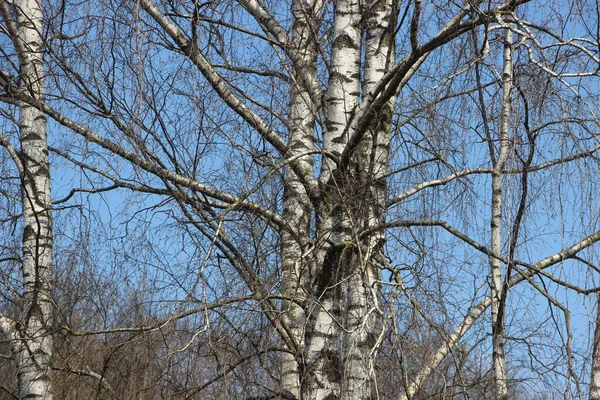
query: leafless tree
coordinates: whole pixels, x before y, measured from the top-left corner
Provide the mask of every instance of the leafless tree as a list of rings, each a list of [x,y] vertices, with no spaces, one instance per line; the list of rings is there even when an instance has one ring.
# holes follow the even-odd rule
[[[21,195],[22,219],[22,251],[20,259],[22,278],[22,288],[19,298],[19,314],[16,319],[0,314],[0,329],[9,343],[18,369],[18,393],[21,398],[52,398],[50,380],[50,360],[52,356],[52,336],[50,332],[53,326],[52,285],[52,226],[50,181],[45,114],[32,105],[16,101],[19,111],[19,134],[20,150],[15,149],[7,136],[0,132],[0,141],[11,157],[19,176]],[[44,46],[41,34],[43,27],[42,5],[36,0],[26,0],[7,4],[3,2],[0,9],[4,22],[3,33],[9,36],[16,55],[15,59],[19,69],[19,90],[43,103],[45,94]]]
[[[580,0],[570,5],[520,0],[463,3],[382,0],[194,1],[111,0],[100,2],[2,2],[3,47],[0,78],[3,121],[23,138],[19,149],[11,133],[2,135],[2,145],[22,177],[24,254],[2,262],[20,267],[22,290],[7,295],[3,327],[19,376],[46,383],[38,395],[54,393],[109,398],[283,398],[287,399],[440,398],[516,398],[545,390],[561,391],[565,397],[582,397],[596,387],[581,376],[591,361],[574,338],[571,318],[582,298],[598,290],[580,276],[598,273],[592,253],[600,237],[595,221],[597,186],[588,177],[597,173],[597,94],[599,58],[597,4]],[[36,122],[36,152],[45,145],[45,117],[49,118],[55,192],[51,205],[47,162],[27,154],[28,112]],[[56,288],[51,285],[51,208],[60,224],[55,228]],[[6,190],[6,225],[18,219]],[[28,252],[48,256],[30,272]],[[26,209],[28,192],[39,193],[39,208]],[[14,272],[6,271],[5,287],[14,287]],[[22,314],[9,307],[18,298]],[[20,333],[16,322],[35,330]],[[15,242],[3,246],[18,255]],[[544,382],[543,372],[552,374],[554,382]],[[28,230],[29,220],[43,222]],[[27,175],[45,182],[28,182]]]

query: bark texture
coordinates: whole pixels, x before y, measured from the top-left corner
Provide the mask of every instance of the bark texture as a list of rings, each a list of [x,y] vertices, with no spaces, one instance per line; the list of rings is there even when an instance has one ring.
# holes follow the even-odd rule
[[[510,126],[513,71],[512,50],[512,32],[507,29],[505,38],[502,81],[503,85],[503,95],[501,107],[500,126],[498,149],[492,174],[491,247],[493,254],[500,256],[502,249],[502,198],[503,194],[502,171],[507,161],[509,148],[509,130]],[[502,294],[502,263],[498,258],[490,257],[492,281],[492,303],[491,307],[494,375],[495,395],[497,399],[508,399],[508,391],[504,345],[504,327],[503,323],[504,301]]]
[[[513,253],[503,257],[506,187],[502,180],[511,170],[511,146],[518,137],[511,129],[511,99],[513,91],[513,55],[526,39],[513,41],[506,20],[522,35],[528,25],[519,26],[513,10],[526,0],[489,4],[470,0],[433,14],[431,4],[385,0],[292,0],[289,16],[276,2],[241,0],[225,12],[219,2],[176,2],[130,1],[142,37],[160,45],[157,54],[184,58],[184,67],[201,75],[202,87],[223,103],[223,119],[248,124],[250,133],[230,132],[215,121],[216,138],[226,138],[228,145],[244,144],[240,161],[261,167],[254,189],[221,187],[222,176],[205,179],[196,167],[200,152],[194,155],[193,175],[174,150],[151,156],[150,148],[164,148],[161,134],[148,126],[148,144],[135,130],[144,127],[144,118],[106,106],[90,85],[96,117],[113,123],[125,145],[68,117],[44,102],[42,12],[39,0],[15,0],[8,5],[15,18],[14,40],[20,62],[20,89],[12,86],[13,78],[0,71],[1,84],[15,93],[20,103],[23,221],[23,311],[20,319],[0,318],[0,329],[12,344],[19,371],[19,395],[24,398],[52,399],[49,369],[52,356],[52,219],[45,117],[38,109],[89,142],[107,150],[144,174],[169,189],[138,186],[136,189],[176,198],[189,222],[193,222],[229,262],[248,298],[255,302],[274,329],[273,363],[269,357],[268,397],[304,399],[368,399],[397,396],[403,399],[422,397],[437,387],[436,377],[452,362],[442,364],[480,317],[491,307],[494,397],[508,399],[504,338],[504,304],[508,288],[600,241],[600,232],[532,266],[521,263],[521,275],[503,274],[504,264],[512,268]],[[464,319],[452,332],[434,323],[415,301],[410,325],[419,330],[426,326],[436,330],[430,339],[441,347],[422,360],[398,353],[396,366],[406,367],[404,381],[378,388],[376,368],[384,330],[379,296],[391,293],[379,288],[386,228],[440,227],[488,257],[481,268],[490,273],[490,295],[465,312]],[[453,57],[452,51],[465,52],[457,60],[468,68],[484,59],[490,48],[473,57],[463,44],[447,50],[439,48],[481,25],[491,32],[506,32],[501,88],[481,100],[494,100],[494,119],[483,118],[493,167],[470,166],[469,153],[464,150],[464,170],[455,168],[451,155],[459,143],[470,147],[471,139],[439,145],[432,143],[446,133],[436,107],[454,96],[471,96],[471,89],[457,94],[452,86],[462,72],[436,87],[412,83],[437,74],[438,58]],[[430,217],[429,210],[415,212],[418,192],[444,185],[475,173],[491,177],[493,187],[483,184],[485,209],[491,212],[489,247],[480,244],[442,219],[412,219]],[[262,261],[246,265],[246,236],[225,233],[239,226],[224,217],[237,213],[258,217],[270,236],[264,270]],[[272,52],[273,58],[253,59],[250,69],[244,65],[248,47],[243,44],[230,51],[216,47],[198,31],[237,40],[229,31],[246,33],[266,43],[254,48]],[[590,398],[600,398],[600,338],[596,327]],[[397,96],[404,88],[416,93],[398,104],[397,124],[391,124]],[[489,64],[494,73],[487,87],[496,87],[496,70],[502,68],[502,55],[496,54]],[[252,365],[241,361],[215,378],[215,382]],[[390,336],[391,347],[405,353],[400,332]],[[411,137],[410,129],[420,130],[420,117],[432,119],[431,127]],[[394,130],[394,171],[388,171],[392,125]],[[408,289],[399,280],[391,287],[408,296],[422,284]],[[165,98],[187,90],[172,82]],[[270,107],[265,101],[281,89],[285,94]],[[280,258],[270,258],[274,241],[280,240]],[[387,181],[403,192],[388,199]],[[271,92],[251,93],[265,82],[272,82]],[[439,28],[452,8],[457,11],[436,34],[430,20]],[[237,73],[260,77],[277,76],[277,80],[247,79]],[[79,372],[102,382],[103,374]],[[164,108],[149,111],[160,120]],[[280,178],[271,191],[265,184]],[[163,133],[170,139],[171,121]],[[273,60],[282,64],[270,71]],[[419,90],[433,91],[420,97]],[[453,173],[443,178],[446,167]],[[485,103],[482,114],[490,113]],[[283,187],[283,208],[279,196]]]
[[[393,38],[389,28],[392,21],[392,1],[373,2],[368,8],[353,0],[336,1],[329,82],[325,97],[326,105],[323,138],[323,158],[319,180],[321,184],[316,213],[316,233],[319,245],[311,275],[311,300],[307,305],[307,325],[303,391],[304,398],[319,399],[357,399],[370,398],[376,394],[374,362],[380,342],[381,322],[376,283],[379,278],[379,272],[373,261],[383,242],[383,237],[378,233],[359,237],[359,232],[370,226],[381,225],[385,220],[386,174],[393,99],[386,102],[376,114],[347,163],[342,160],[356,128],[355,119],[362,97],[369,94],[387,71],[394,58]]]
[[[30,105],[23,103],[19,107],[20,113],[21,149],[23,170],[22,175],[23,237],[23,263],[22,267],[23,279],[22,313],[17,329],[19,339],[16,356],[20,397],[26,399],[52,399],[50,372],[50,362],[52,355],[52,343],[51,328],[53,324],[52,299],[52,227],[50,182],[45,115]],[[16,46],[19,52],[22,88],[40,101],[44,100],[44,72],[41,3],[35,0],[19,0],[14,3],[17,19],[17,31]]]
[[[308,272],[304,266],[309,260],[304,255],[310,234],[311,205],[309,197],[300,179],[293,169],[288,167],[286,171],[286,180],[283,217],[289,227],[282,234],[282,257],[283,261],[282,290],[284,297],[289,299],[284,305],[285,319],[297,348],[283,356],[282,365],[282,386],[295,396],[300,398],[301,388],[301,374],[300,367],[304,345],[304,333],[306,314],[304,308],[308,286]],[[298,79],[292,84],[291,93],[289,144],[289,157],[300,155],[295,164],[308,175],[312,177],[313,161],[312,155],[308,154],[313,149],[313,136],[316,106],[309,92],[309,81],[316,80],[316,47],[314,35],[311,26],[311,21],[317,11],[318,2],[312,1],[297,1],[293,2],[292,11],[294,22],[292,29],[292,41],[289,51],[295,53],[297,76],[307,79]]]

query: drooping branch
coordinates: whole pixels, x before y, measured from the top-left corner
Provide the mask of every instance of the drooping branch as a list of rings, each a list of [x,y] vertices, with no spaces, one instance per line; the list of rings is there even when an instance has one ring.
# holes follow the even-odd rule
[[[241,296],[222,300],[217,302],[204,304],[200,306],[166,317],[150,325],[142,326],[122,327],[99,330],[91,331],[84,331],[74,330],[68,326],[62,326],[61,329],[65,331],[70,335],[83,337],[84,336],[91,336],[115,333],[132,333],[153,332],[161,329],[172,323],[195,314],[201,313],[225,306],[241,302],[250,301],[263,301],[267,299],[257,299],[256,296],[250,295],[252,296]],[[271,296],[268,298],[279,298],[276,296]]]
[[[413,398],[431,374],[454,348],[490,305],[492,301],[491,296],[487,296],[468,312],[463,321],[444,342],[438,349],[430,360],[421,370],[399,400],[408,400]],[[575,258],[576,254],[585,249],[600,241],[600,230],[576,243],[570,247],[543,259],[532,265],[521,274],[516,275],[508,281],[508,286],[512,287],[536,275],[542,270],[550,267],[568,259]]]
[[[151,0],[141,0],[137,3],[160,25],[176,44],[183,53],[190,59],[211,85],[215,91],[231,110],[235,112],[247,122],[251,126],[284,157],[288,150],[288,146],[281,136],[272,129],[269,124],[265,121],[234,94],[228,87],[218,72],[210,62],[205,58],[197,47],[197,44],[188,39],[170,19],[161,12]],[[303,183],[306,187],[307,191],[313,194],[316,193],[317,187],[311,175],[298,166],[292,164],[292,167]]]
[[[299,48],[295,46],[294,41],[290,39],[286,31],[269,11],[258,0],[238,0],[238,3],[242,5],[254,18],[261,27],[264,32],[270,34],[274,37],[290,59],[294,68],[294,71],[300,75],[299,84],[303,85],[310,97],[312,102],[317,105],[319,110],[323,109],[322,98],[322,90],[316,78],[316,75],[306,71],[306,58],[303,53],[307,48]],[[314,23],[313,19],[316,11],[320,10],[323,5],[323,0],[305,2],[301,1],[295,1],[293,7],[297,13],[300,12],[305,15],[301,17],[296,16],[296,21],[303,20]],[[318,39],[310,31],[305,40],[306,44],[315,42]]]
[[[202,54],[198,50],[195,44],[190,41],[169,18],[164,15],[151,0],[142,0],[138,2],[143,9],[159,24],[178,46],[190,59],[198,68],[203,75],[227,105],[253,127],[276,149],[282,154],[287,153],[287,146],[283,139],[264,121],[241,101],[240,99],[236,97],[224,83],[218,72]]]
[[[444,185],[466,176],[481,174],[492,174],[493,168],[469,168],[463,170],[457,171],[443,178],[425,181],[416,185],[410,189],[391,198],[387,204],[390,207],[403,201],[411,197],[425,189]],[[600,143],[589,150],[574,154],[566,157],[548,161],[537,165],[520,168],[503,169],[501,173],[509,175],[527,174],[533,172],[541,171],[552,167],[567,163],[588,157],[595,157],[594,154],[600,151]]]
[[[283,225],[279,216],[254,202],[247,200],[242,200],[230,194],[203,184],[190,178],[161,167],[149,161],[113,142],[99,135],[88,128],[70,119],[57,110],[17,89],[0,74],[0,85],[4,86],[8,96],[0,97],[0,100],[9,101],[20,100],[43,112],[60,124],[70,129],[90,141],[115,154],[148,172],[158,177],[199,192],[207,196],[227,203],[237,209],[248,210],[279,225]]]

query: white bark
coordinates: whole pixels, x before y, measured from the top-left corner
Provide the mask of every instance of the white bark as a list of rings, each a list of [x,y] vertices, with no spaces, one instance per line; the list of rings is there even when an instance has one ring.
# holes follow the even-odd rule
[[[275,131],[244,102],[172,20],[160,13],[150,0],[141,0],[140,5],[166,30],[181,51],[193,61],[225,103],[247,122],[290,162],[285,172],[286,184],[283,217],[247,200],[241,200],[159,167],[69,121],[50,112],[58,121],[162,178],[178,182],[240,209],[250,210],[282,229],[282,269],[283,319],[292,340],[284,342],[290,351],[282,359],[282,389],[299,398],[358,399],[372,397],[376,391],[373,365],[379,344],[380,322],[377,295],[378,270],[370,261],[373,253],[379,251],[385,239],[382,230],[369,228],[385,225],[386,195],[386,176],[394,95],[381,102],[381,92],[395,92],[407,82],[429,53],[420,53],[417,22],[411,38],[415,59],[407,58],[405,71],[393,77],[399,81],[382,88],[380,83],[394,61],[393,0],[366,1],[338,0],[336,4],[329,87],[327,92],[321,178],[318,187],[313,179],[313,157],[307,155],[313,147],[314,123],[317,112],[316,68],[317,52],[308,15],[316,0],[294,0],[292,34],[290,41],[262,12],[260,1],[248,0],[247,4],[267,32],[293,50],[294,75],[303,78],[293,80],[289,120],[289,140]],[[23,103],[21,115],[23,155],[26,160],[23,189],[25,310],[23,336],[8,321],[0,320],[0,325],[13,342],[25,344],[17,347],[21,381],[32,387],[39,382],[48,381],[48,368],[52,344],[48,329],[52,324],[51,292],[51,214],[45,124],[42,115]],[[502,317],[502,262],[491,256],[490,265],[492,280],[491,296],[475,308],[416,379],[408,392],[412,397],[424,381],[488,306],[492,305],[494,364],[497,398],[507,398]],[[492,173],[491,249],[494,254],[502,254],[502,175],[508,154],[512,68],[512,53],[509,45],[505,48],[504,85],[499,149]],[[27,51],[22,53],[24,92],[43,103],[43,72],[40,30],[30,19],[18,23]],[[362,126],[352,151],[348,151],[349,136],[356,132],[348,125],[359,106],[361,92],[377,112],[359,121]],[[393,200],[400,201],[419,190],[446,182],[439,180],[427,182]],[[311,243],[311,222],[316,216],[318,237]],[[23,11],[39,4],[33,0],[21,0]],[[348,163],[341,169],[337,159],[342,154],[348,154]],[[314,254],[306,248],[323,246]],[[365,56],[365,67],[361,72],[361,54]],[[51,396],[49,387],[38,392]],[[27,30],[28,20],[35,29]],[[358,238],[357,232],[369,232]],[[362,14],[368,7],[370,15]]]
[[[15,349],[19,348],[17,342],[18,337],[18,333],[16,330],[16,323],[11,319],[5,316],[0,316],[0,332],[4,337],[4,338],[9,344],[12,352],[16,353]]]
[[[298,347],[283,355],[282,366],[282,387],[298,398],[301,398],[301,372],[298,360],[304,349],[304,331],[306,316],[303,308],[306,302],[307,281],[308,275],[306,261],[302,259],[303,248],[310,236],[311,203],[305,188],[293,168],[287,168],[283,218],[294,232],[284,231],[282,235],[282,257],[283,261],[282,284],[282,294],[291,300],[285,302],[284,309],[286,322]],[[293,85],[291,91],[290,122],[290,134],[287,158],[313,150],[313,136],[316,108],[306,83],[316,80],[316,49],[309,18],[314,12],[315,1],[304,1],[296,0],[293,4],[292,51],[296,56],[296,68],[299,76],[307,77],[307,79],[298,79]],[[304,171],[307,176],[312,176],[313,162],[312,156],[304,156],[297,160],[296,167]]]
[[[381,314],[378,303],[376,282],[379,278],[378,270],[371,261],[372,253],[380,250],[384,242],[383,233],[376,233],[367,238],[366,246],[360,246],[367,251],[359,253],[354,268],[355,273],[347,279],[347,305],[345,309],[346,323],[344,378],[344,385],[341,398],[350,399],[371,398],[377,391],[374,370],[374,363],[379,345],[382,328]],[[355,154],[356,161],[354,168],[357,172],[355,185],[361,188],[359,195],[363,199],[357,210],[358,214],[353,215],[354,226],[358,225],[362,228],[384,225],[387,192],[386,179],[393,105],[397,98],[393,97],[382,107],[364,136]],[[364,95],[370,93],[385,74],[394,61],[395,52],[393,35],[389,27],[394,26],[393,15],[393,0],[386,0],[373,3],[367,21],[365,48]]]
[[[426,365],[421,369],[405,392],[399,398],[399,400],[408,400],[413,398],[431,375],[432,373],[459,342],[492,303],[492,295],[486,297],[469,311],[461,323],[436,351],[434,355]],[[570,247],[543,259],[528,268],[513,276],[508,282],[508,289],[535,276],[541,271],[573,257],[578,253],[600,241],[600,230],[576,243]]]
[[[509,131],[511,111],[511,99],[513,72],[512,49],[512,32],[507,29],[505,39],[502,77],[503,87],[503,95],[501,112],[499,146],[492,174],[491,249],[494,254],[501,254],[502,246],[501,224],[502,220],[502,188],[503,170],[508,156],[509,144]],[[508,392],[504,346],[504,333],[503,320],[504,300],[502,294],[502,262],[496,258],[490,258],[492,281],[492,302],[491,306],[494,374],[495,395],[496,399],[508,399]]]
[[[358,104],[360,95],[360,74],[361,40],[362,30],[360,26],[360,5],[358,0],[341,0],[336,2],[333,32],[333,46],[331,58],[331,67],[329,83],[326,97],[327,119],[325,128],[323,150],[328,154],[338,157],[342,154],[348,140],[347,126]],[[337,168],[335,162],[326,157],[324,157],[321,180],[326,182],[332,171]]]
[[[368,163],[368,169],[364,172],[371,174],[372,193],[373,199],[371,206],[370,218],[368,226],[380,226],[385,223],[385,214],[387,195],[386,177],[388,164],[392,117],[396,96],[393,96],[382,108],[374,120],[373,126],[366,133],[363,147],[366,151],[363,156]],[[390,30],[395,21],[393,0],[386,0],[375,3],[367,22],[365,68],[365,95],[370,94],[395,62],[395,49],[394,36]],[[383,240],[382,234],[373,240]]]
[[[30,399],[52,399],[50,375],[50,362],[52,355],[52,337],[50,333],[53,324],[52,311],[52,229],[50,183],[45,115],[37,109],[22,102],[19,107],[20,115],[21,146],[23,165],[22,189],[23,223],[23,263],[22,267],[23,279],[22,315],[18,325],[20,339],[16,357],[20,397]],[[16,0],[14,4],[17,17],[17,37],[21,74],[22,88],[32,96],[42,101],[44,97],[44,78],[42,24],[42,10],[39,0]]]
[[[350,295],[345,288],[350,267],[355,260],[353,247],[350,243],[352,205],[351,182],[348,175],[338,171],[337,159],[342,153],[348,140],[348,133],[346,129],[360,98],[361,39],[362,33],[360,3],[356,0],[338,0],[335,5],[335,14],[329,82],[326,97],[325,123],[323,137],[323,149],[326,155],[322,161],[320,181],[327,183],[323,189],[321,206],[317,213],[318,235],[331,241],[318,252],[313,293],[316,298],[311,309],[309,327],[311,331],[307,338],[306,359],[307,379],[305,384],[307,399],[339,399],[342,395],[342,383],[344,379],[344,360],[347,354],[343,346],[344,340],[342,309],[344,297]]]

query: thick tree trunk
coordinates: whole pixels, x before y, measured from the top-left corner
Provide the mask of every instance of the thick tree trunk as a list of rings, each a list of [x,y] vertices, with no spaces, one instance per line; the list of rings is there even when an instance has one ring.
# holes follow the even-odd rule
[[[353,272],[347,279],[347,298],[344,347],[346,352],[345,356],[343,398],[350,399],[373,398],[376,392],[375,371],[375,362],[380,341],[382,325],[376,282],[379,278],[379,271],[373,262],[373,255],[381,250],[385,239],[382,232],[368,237],[360,244]],[[358,172],[353,185],[358,186],[360,202],[355,214],[351,217],[360,228],[366,229],[384,225],[387,192],[386,178],[394,97],[388,101],[374,119],[358,147],[352,169]],[[392,0],[375,2],[368,14],[365,43],[364,94],[368,94],[382,78],[394,61],[394,42],[391,27],[395,26]]]
[[[46,118],[40,111],[26,104],[20,104],[20,115],[21,146],[23,167],[22,186],[23,224],[23,290],[22,313],[18,326],[18,336],[21,338],[16,356],[20,397],[26,399],[52,399],[50,375],[50,362],[52,355],[52,343],[51,328],[53,323],[52,312],[52,229],[50,183],[46,128]],[[17,17],[17,31],[16,46],[19,53],[22,88],[33,97],[44,100],[44,76],[42,28],[42,11],[40,2],[35,0],[18,0],[14,3]]]
[[[381,110],[364,136],[348,165],[339,164],[339,158],[346,148],[353,129],[349,124],[359,104],[361,91],[368,92],[380,81],[394,59],[393,32],[389,29],[392,13],[392,0],[373,3],[366,14],[367,7],[361,7],[359,2],[351,0],[336,1],[329,83],[326,99],[327,106],[323,148],[325,154],[321,168],[321,188],[320,207],[317,211],[317,232],[322,245],[317,257],[312,293],[314,299],[307,311],[308,323],[307,327],[303,390],[304,399],[371,399],[376,392],[375,361],[381,333],[381,313],[378,306],[377,281],[380,273],[372,261],[374,253],[381,250],[384,236],[377,234],[359,239],[358,233],[367,228],[385,223],[386,189],[385,180],[389,148],[392,98]],[[365,46],[364,83],[361,88],[361,49]]]
[[[306,338],[305,365],[306,371],[303,386],[305,398],[316,399],[342,399],[345,351],[343,345],[344,335],[342,315],[344,298],[352,294],[347,292],[347,279],[350,271],[355,267],[354,247],[351,243],[351,217],[349,213],[353,207],[351,194],[346,191],[352,187],[344,173],[339,173],[336,160],[342,153],[348,141],[347,125],[360,99],[360,74],[362,29],[361,24],[360,5],[357,0],[338,0],[335,5],[335,13],[329,83],[326,98],[326,118],[323,137],[323,149],[326,155],[323,159],[320,178],[324,184],[320,207],[317,211],[317,233],[323,244],[317,256],[312,293],[314,297],[309,310],[308,333]]]

